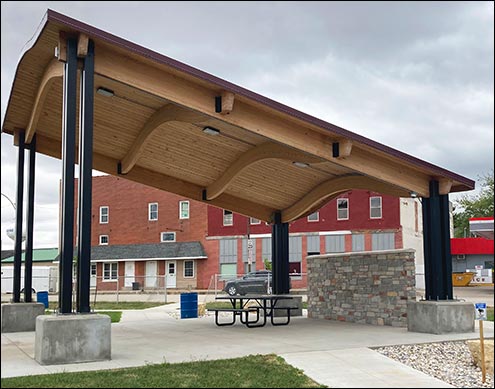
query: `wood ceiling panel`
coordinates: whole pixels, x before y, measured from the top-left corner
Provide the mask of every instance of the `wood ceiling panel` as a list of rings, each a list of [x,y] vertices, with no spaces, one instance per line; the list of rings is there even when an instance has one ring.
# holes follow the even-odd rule
[[[319,163],[312,165],[312,169],[313,168],[321,172],[327,173],[331,175],[336,176],[347,174],[355,173],[355,171],[346,167],[341,166],[333,163],[331,162],[321,162],[323,163]]]
[[[289,206],[318,184],[332,177],[331,175],[315,170],[310,167],[306,168],[300,168],[293,166],[291,161],[272,159],[257,162],[247,168],[237,177],[230,184],[226,192],[230,194],[236,193],[238,195],[243,194],[243,197],[248,198],[263,197],[263,204],[273,207],[277,207],[282,205],[282,208]]]
[[[114,92],[114,97],[124,100],[128,100],[130,103],[134,103],[135,105],[149,108],[153,110],[157,110],[170,102],[164,99],[151,94],[110,79],[99,75],[95,75],[95,91],[100,87],[108,89]]]
[[[244,143],[226,137],[206,135],[202,132],[201,128],[191,124],[176,122],[170,122],[161,126],[152,137],[143,154],[138,161],[138,165],[149,169],[173,175],[201,185],[207,185],[219,176],[228,168],[229,164],[250,147]],[[177,169],[177,172],[172,171]]]

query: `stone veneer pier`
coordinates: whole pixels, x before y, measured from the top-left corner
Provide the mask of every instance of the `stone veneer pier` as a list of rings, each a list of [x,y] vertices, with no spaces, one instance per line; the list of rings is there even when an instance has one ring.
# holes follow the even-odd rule
[[[307,258],[308,288],[308,317],[366,324],[402,327],[407,327],[407,301],[416,301],[415,278],[415,251],[410,249],[362,252],[342,253],[311,256]]]

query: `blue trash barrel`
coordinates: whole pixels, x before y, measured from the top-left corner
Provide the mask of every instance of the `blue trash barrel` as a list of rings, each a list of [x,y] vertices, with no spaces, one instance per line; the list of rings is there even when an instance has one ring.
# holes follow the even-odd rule
[[[48,292],[46,291],[38,291],[37,294],[37,302],[42,303],[45,305],[45,308],[48,308],[49,304],[48,297]]]
[[[189,293],[183,293],[180,295],[180,299],[181,319],[192,318],[198,318],[198,293],[194,292]]]

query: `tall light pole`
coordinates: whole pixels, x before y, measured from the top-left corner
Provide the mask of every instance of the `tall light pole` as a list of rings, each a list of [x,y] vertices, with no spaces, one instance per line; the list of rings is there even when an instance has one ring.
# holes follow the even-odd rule
[[[6,233],[9,238],[13,240],[15,240],[15,228],[7,228]],[[2,193],[0,194],[7,199],[10,203],[12,206],[14,210],[14,215],[17,209],[16,205],[6,194]],[[22,236],[22,238],[23,242],[26,238],[26,235],[24,231],[23,230]],[[0,243],[0,251],[1,251],[3,244],[3,240],[1,245]],[[13,219],[14,221],[15,219],[15,215]]]
[[[14,202],[12,202],[12,201],[8,196],[3,193],[0,194],[5,197],[11,204],[13,206],[14,210],[16,210],[16,206]]]

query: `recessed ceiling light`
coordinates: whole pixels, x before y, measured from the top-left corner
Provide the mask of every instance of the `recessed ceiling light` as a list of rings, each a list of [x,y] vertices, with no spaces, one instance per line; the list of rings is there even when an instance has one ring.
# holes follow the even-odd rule
[[[217,129],[210,127],[204,127],[203,132],[210,135],[219,135],[220,131]]]
[[[300,167],[301,168],[305,168],[309,166],[307,163],[302,162],[298,161],[293,161],[295,162],[292,162],[294,166]]]
[[[114,92],[111,90],[101,87],[99,87],[96,92],[99,94],[104,95],[102,96],[110,97],[114,96]]]

